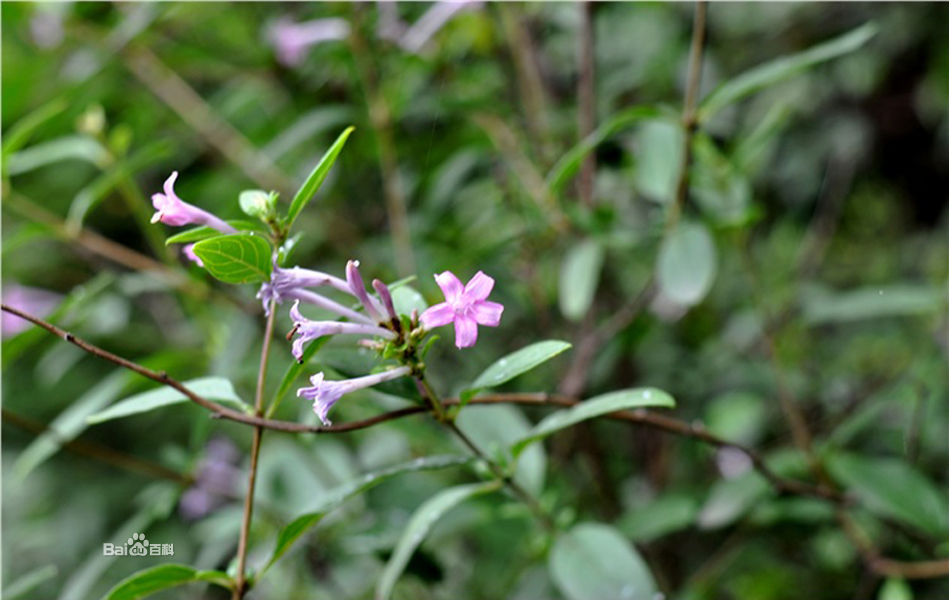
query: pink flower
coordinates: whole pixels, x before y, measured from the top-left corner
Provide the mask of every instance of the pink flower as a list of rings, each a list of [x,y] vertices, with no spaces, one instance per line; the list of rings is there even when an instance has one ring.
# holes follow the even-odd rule
[[[329,411],[332,407],[343,395],[387,381],[393,380],[407,375],[412,371],[407,367],[403,366],[378,373],[341,381],[325,381],[322,371],[310,377],[311,386],[297,389],[297,397],[313,400],[313,410],[324,425],[330,425],[331,421],[327,417]]]
[[[349,34],[349,25],[345,20],[338,18],[326,18],[297,23],[287,18],[281,18],[268,29],[267,36],[270,42],[274,47],[279,61],[288,66],[295,66],[302,62],[309,47],[324,42],[345,39]]]
[[[166,225],[179,226],[190,224],[199,224],[208,226],[224,233],[235,233],[236,229],[214,215],[182,200],[176,194],[173,187],[178,175],[177,170],[168,177],[163,186],[164,193],[157,193],[152,196],[153,206],[157,211],[150,220],[154,223],[160,221]]]
[[[428,308],[420,317],[422,325],[427,329],[442,326],[454,321],[456,347],[461,348],[473,346],[477,340],[477,325],[481,325],[493,327],[498,326],[504,307],[499,303],[486,300],[494,285],[494,279],[478,271],[464,287],[456,276],[448,271],[435,276],[436,281],[444,294],[446,301]]]
[[[196,254],[193,249],[195,244],[194,243],[188,244],[182,247],[182,251],[186,258],[195,263],[200,267],[204,267],[204,263]]]

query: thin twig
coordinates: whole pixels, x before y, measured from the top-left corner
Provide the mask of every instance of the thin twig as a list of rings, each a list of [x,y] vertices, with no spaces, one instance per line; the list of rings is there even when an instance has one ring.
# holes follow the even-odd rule
[[[596,124],[595,65],[595,35],[593,19],[594,3],[587,0],[577,4],[580,15],[580,34],[578,38],[578,60],[579,70],[577,86],[578,126],[578,140],[583,141],[594,131]],[[594,189],[596,165],[596,154],[590,151],[584,158],[581,164],[578,182],[579,196],[584,206],[591,207],[594,202]]]
[[[360,29],[361,21],[357,22],[351,32],[350,39],[356,70],[364,91],[368,114],[377,143],[379,163],[383,186],[383,193],[396,261],[400,274],[406,276],[415,272],[413,254],[404,187],[398,165],[398,159],[394,139],[392,116],[388,102],[381,89],[380,74],[374,62],[374,57]],[[361,7],[355,6],[354,11],[357,21],[360,21]]]
[[[190,485],[194,481],[191,476],[183,474],[157,463],[117,451],[107,446],[86,440],[76,439],[69,440],[61,438],[59,432],[45,424],[33,420],[5,408],[1,409],[3,422],[37,435],[43,434],[52,436],[58,445],[64,449],[128,471],[142,474],[150,477],[168,480],[183,485]]]
[[[251,450],[251,461],[249,470],[247,491],[245,495],[237,558],[237,577],[232,597],[235,600],[241,600],[247,590],[247,582],[245,578],[245,568],[249,534],[252,519],[255,488],[259,454],[263,430],[263,426],[257,425],[254,429]],[[268,360],[276,313],[275,306],[276,302],[271,300],[269,307],[261,353],[254,404],[254,415],[259,418],[263,415],[263,400]]]
[[[670,208],[670,212],[666,224],[667,231],[673,229],[678,220],[688,195],[689,181],[689,171],[692,160],[692,139],[697,128],[696,104],[700,87],[702,59],[705,36],[706,8],[706,0],[700,0],[696,3],[693,23],[689,62],[688,76],[683,105],[682,124],[684,135],[675,199]]]

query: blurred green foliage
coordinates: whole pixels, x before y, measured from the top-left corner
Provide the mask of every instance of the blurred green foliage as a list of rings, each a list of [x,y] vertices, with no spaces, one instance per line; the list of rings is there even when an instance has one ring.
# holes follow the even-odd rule
[[[423,306],[441,299],[431,274],[449,269],[465,280],[480,268],[498,280],[493,297],[506,306],[501,328],[482,329],[478,346],[458,353],[445,338],[427,359],[434,384],[447,396],[458,395],[497,358],[542,339],[572,340],[573,350],[501,387],[509,391],[567,391],[586,398],[628,387],[656,386],[676,398],[675,416],[757,449],[780,475],[813,481],[778,399],[784,396],[801,409],[830,478],[858,499],[852,518],[888,556],[908,561],[949,557],[949,310],[949,11],[944,4],[715,3],[709,6],[698,128],[692,143],[688,202],[673,210],[685,136],[679,123],[694,8],[687,4],[597,4],[594,9],[596,131],[583,144],[576,128],[580,7],[574,3],[485,4],[459,12],[415,54],[380,35],[385,12],[373,4],[2,3],[3,294],[21,284],[62,294],[49,319],[96,344],[180,379],[223,378],[245,403],[253,397],[263,324],[252,286],[224,286],[163,242],[177,231],[150,223],[149,197],[175,169],[181,197],[227,219],[241,219],[240,191],[273,188],[285,215],[296,189],[348,124],[356,127],[315,199],[297,217],[291,263],[341,275],[346,259],[360,259],[364,276],[389,281],[418,274],[396,302]],[[836,521],[832,505],[819,499],[778,495],[742,456],[642,427],[597,420],[560,433],[523,454],[517,475],[569,532],[552,545],[523,508],[494,493],[469,500],[441,517],[395,586],[395,598],[577,598],[641,567],[634,542],[661,592],[682,599],[949,598],[947,581],[884,579],[870,572]],[[86,418],[153,385],[37,330],[24,330],[3,341],[3,588],[5,598],[98,598],[130,572],[160,564],[154,557],[109,559],[99,549],[143,530],[154,543],[175,543],[175,563],[225,572],[236,550],[242,491],[196,522],[177,508],[213,435],[249,449],[251,430],[184,404],[91,425]],[[413,511],[448,486],[472,481],[463,469],[453,467],[405,473],[382,481],[320,522],[257,584],[256,598],[369,598]],[[332,492],[363,475],[420,457],[464,450],[422,416],[343,435],[264,435],[249,566],[267,562],[280,527],[325,505]],[[519,439],[553,409],[470,406],[458,423],[492,453]],[[278,62],[267,32],[283,16],[297,21],[338,16],[350,24],[349,38],[311,46],[298,66]],[[301,372],[367,373],[368,356],[333,340]],[[340,423],[405,405],[388,389],[347,396],[333,412]],[[575,174],[586,151],[597,159],[592,205],[580,202]],[[288,344],[276,343],[267,378],[274,391],[292,362]],[[584,582],[587,548],[613,548],[594,587]],[[282,419],[315,422],[308,405],[289,398],[276,413]],[[405,201],[411,257],[399,243],[392,198]],[[168,598],[227,597],[222,591],[198,585],[166,592]],[[417,22],[430,5],[405,2],[391,7],[405,23]],[[799,54],[829,41],[840,55],[811,65]],[[757,79],[739,75],[767,63]],[[638,297],[644,309],[622,318]],[[277,332],[291,328],[282,308]]]

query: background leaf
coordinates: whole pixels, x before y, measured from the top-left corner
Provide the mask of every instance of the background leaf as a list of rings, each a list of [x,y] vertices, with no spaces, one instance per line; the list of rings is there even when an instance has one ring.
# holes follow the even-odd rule
[[[529,433],[526,437],[515,443],[511,448],[512,454],[519,455],[527,446],[556,432],[586,420],[623,410],[645,407],[675,407],[675,401],[666,392],[653,388],[622,390],[605,394],[583,401],[571,408],[555,412],[541,420]]]
[[[87,417],[87,423],[94,424],[114,419],[122,418],[172,405],[190,402],[190,400],[180,392],[167,386],[164,386],[127,398],[112,405],[104,410]],[[208,399],[231,405],[241,410],[249,411],[250,407],[243,402],[237,395],[232,384],[228,379],[219,377],[205,377],[183,382],[184,386],[195,393]]]
[[[444,489],[427,501],[413,514],[401,536],[377,584],[375,596],[376,600],[388,600],[395,584],[405,568],[410,558],[437,520],[450,510],[462,502],[474,496],[496,491],[500,486],[500,482],[491,481],[482,483],[468,484]]]
[[[699,223],[679,223],[676,227],[664,240],[660,248],[656,267],[659,286],[663,294],[677,303],[687,306],[691,306],[701,302],[711,288],[717,269],[717,261],[715,245],[706,227]]]
[[[561,266],[559,284],[559,302],[561,311],[566,318],[576,321],[580,320],[588,311],[593,299],[599,279],[604,257],[604,248],[595,240],[587,239],[571,247],[565,256]]]
[[[583,522],[558,538],[550,554],[549,565],[550,574],[562,594],[569,600],[602,600],[608,598],[635,600],[655,600],[658,592],[655,582],[646,564],[629,542],[610,526]]]

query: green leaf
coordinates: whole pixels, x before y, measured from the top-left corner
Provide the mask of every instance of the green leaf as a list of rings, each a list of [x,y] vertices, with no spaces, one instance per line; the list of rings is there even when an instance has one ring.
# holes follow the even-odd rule
[[[256,235],[243,233],[237,234],[223,235],[197,242],[192,250],[203,261],[205,269],[214,277],[226,283],[240,284],[245,283],[259,283],[269,280],[272,266],[271,246],[264,238]]]
[[[249,216],[263,220],[274,217],[277,198],[276,194],[266,192],[262,190],[244,190],[239,195],[239,204],[243,212]]]
[[[293,544],[298,539],[309,529],[321,521],[328,513],[337,508],[351,498],[398,475],[411,472],[446,468],[470,463],[473,459],[468,457],[444,455],[420,458],[412,461],[367,474],[357,479],[341,485],[327,493],[317,510],[300,516],[295,519],[278,533],[276,545],[269,561],[261,570],[260,575],[264,572],[285,554]]]
[[[93,424],[146,412],[170,405],[189,402],[189,399],[177,390],[166,386],[138,394],[116,403],[102,411],[87,417],[86,423]],[[237,395],[230,381],[220,377],[206,377],[183,382],[183,385],[195,393],[208,399],[215,400],[234,406],[240,410],[249,411],[250,409]]]
[[[495,491],[501,487],[501,481],[489,481],[480,483],[461,485],[443,490],[425,502],[412,516],[401,536],[377,584],[375,596],[375,600],[386,600],[390,597],[394,586],[412,555],[438,519],[453,508],[471,497]]]
[[[911,316],[935,312],[947,309],[947,300],[945,295],[940,295],[937,289],[927,286],[903,284],[894,284],[886,286],[877,286],[841,292],[834,292],[823,288],[813,287],[805,291],[802,299],[805,319],[812,324],[830,323],[903,316]]]
[[[103,600],[135,600],[146,597],[160,591],[185,584],[197,582],[207,582],[229,589],[233,589],[233,582],[227,574],[219,571],[201,571],[185,565],[171,564],[165,564],[140,571],[124,579],[108,592]]]
[[[698,114],[699,120],[703,121],[722,108],[738,100],[820,63],[833,59],[856,50],[862,46],[875,35],[877,28],[873,23],[866,23],[850,32],[801,52],[788,56],[782,57],[751,69],[724,83],[702,101]]]
[[[604,256],[604,248],[595,240],[587,239],[571,247],[565,257],[561,266],[559,284],[559,303],[561,311],[566,318],[578,322],[588,311],[593,299],[599,279]]]
[[[394,306],[397,314],[404,315],[410,315],[414,309],[420,314],[426,310],[428,306],[424,298],[419,292],[409,285],[404,284],[394,289],[390,285],[390,293],[392,297]]]
[[[327,176],[354,127],[348,127],[340,135],[314,168],[296,194],[292,201],[287,215],[284,221],[284,225],[289,228],[302,210],[318,190]]]
[[[762,499],[770,493],[770,488],[766,480],[755,471],[749,471],[732,479],[720,480],[715,483],[699,513],[697,523],[702,529],[715,529],[729,525],[746,513]]]
[[[681,494],[664,494],[643,507],[630,510],[617,524],[618,529],[633,540],[639,542],[647,542],[685,528],[693,524],[698,513],[699,508],[698,503],[693,497]]]
[[[5,163],[7,157],[21,148],[38,128],[67,108],[69,104],[64,98],[60,97],[37,109],[18,121],[3,135],[2,154]]]
[[[31,146],[21,151],[9,155],[6,166],[8,176],[14,176],[65,160],[81,160],[97,166],[102,166],[106,164],[109,158],[108,152],[96,139],[83,135],[70,135]]]
[[[508,381],[534,368],[571,348],[571,344],[562,341],[548,340],[535,343],[508,355],[500,359],[487,368],[474,382],[468,389],[473,390],[495,387]]]
[[[901,578],[894,578],[892,577],[887,579],[880,589],[877,596],[877,600],[913,600],[914,596],[911,588],[907,582]]]
[[[826,465],[831,475],[856,495],[869,510],[882,516],[895,518],[928,534],[942,535],[949,532],[949,506],[937,487],[914,467],[902,460],[891,458],[870,458],[850,453],[833,453],[826,458]]]
[[[619,411],[645,407],[675,407],[675,400],[664,391],[653,388],[636,388],[611,392],[584,401],[569,409],[559,411],[547,416],[532,429],[527,436],[512,445],[511,452],[516,457],[529,445],[563,429],[584,421]]]
[[[47,459],[58,451],[61,446],[77,437],[87,426],[87,417],[99,410],[120,394],[132,378],[130,372],[123,370],[116,370],[65,408],[49,425],[49,429],[33,441],[17,458],[13,466],[13,472],[16,479],[21,480]]]
[[[635,168],[635,181],[636,189],[652,201],[663,204],[671,203],[675,194],[681,166],[682,149],[685,138],[681,125],[677,122],[669,120],[653,120],[645,123],[636,133],[637,150]]]
[[[168,238],[165,243],[166,245],[181,243],[190,243],[221,236],[221,232],[209,226],[199,226],[176,234]]]
[[[47,581],[56,577],[58,573],[58,568],[53,563],[30,571],[4,587],[2,593],[3,600],[13,600],[30,592]]]
[[[556,194],[560,192],[565,184],[572,178],[579,168],[585,156],[591,152],[602,142],[623,130],[648,119],[652,119],[661,115],[661,111],[654,107],[641,106],[628,109],[611,117],[593,132],[572,148],[556,163],[547,176],[548,185],[551,191]]]
[[[550,554],[548,566],[551,577],[564,597],[570,600],[596,600],[611,599],[638,600],[655,600],[659,595],[655,581],[648,567],[632,545],[612,527],[594,523],[581,523],[557,539]]]
[[[682,305],[689,306],[699,303],[711,288],[717,269],[717,262],[715,246],[710,234],[703,224],[681,222],[663,241],[659,251],[657,262],[657,277],[660,288],[665,296]]]

